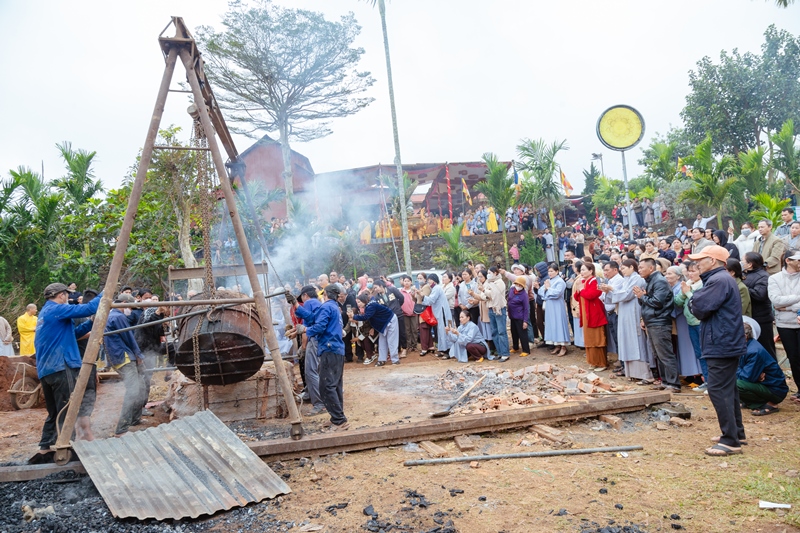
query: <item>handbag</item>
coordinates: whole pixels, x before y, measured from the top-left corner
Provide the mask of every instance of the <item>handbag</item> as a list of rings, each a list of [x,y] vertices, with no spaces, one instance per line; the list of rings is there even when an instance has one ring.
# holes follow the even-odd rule
[[[414,303],[413,313],[416,315],[421,315],[425,310],[428,306],[426,306],[420,303],[416,303],[415,305]]]
[[[435,317],[431,307],[427,306],[420,316],[424,322],[431,326],[435,326],[439,323]]]

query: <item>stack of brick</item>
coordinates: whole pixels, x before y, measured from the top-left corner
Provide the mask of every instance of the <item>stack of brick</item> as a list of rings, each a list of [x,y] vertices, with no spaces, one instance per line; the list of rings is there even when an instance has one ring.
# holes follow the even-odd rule
[[[453,411],[457,413],[472,414],[494,410],[502,410],[550,404],[559,404],[592,394],[608,394],[630,389],[577,366],[563,367],[546,363],[542,363],[521,368],[513,371],[500,367],[470,367],[447,370],[438,380],[438,386],[443,390],[455,392],[463,391],[482,375],[486,376],[480,386],[470,394],[461,408]]]

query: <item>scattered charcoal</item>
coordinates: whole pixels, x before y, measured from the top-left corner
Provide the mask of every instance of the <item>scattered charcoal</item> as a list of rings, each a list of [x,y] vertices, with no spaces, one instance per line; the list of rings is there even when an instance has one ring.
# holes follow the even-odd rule
[[[458,494],[463,494],[464,492],[464,490],[463,489],[453,488],[451,489],[449,489],[449,494],[450,492],[451,497],[455,497]]]
[[[487,501],[487,497],[485,496],[480,496],[479,495],[478,500],[483,502]]]
[[[291,475],[290,473],[285,473],[281,474],[281,476],[283,479],[288,480],[290,479]]]
[[[677,514],[671,514],[670,517],[671,520],[679,520],[682,518]]]
[[[621,510],[625,507],[622,504],[618,503],[616,505],[615,503],[615,508]]]
[[[371,517],[373,521],[377,519],[378,518],[378,514],[374,509],[373,505],[369,505],[363,509],[363,514]]]
[[[353,480],[354,478],[355,477],[349,475],[344,477],[349,480]]]
[[[607,494],[608,492],[609,491],[605,488],[601,488],[600,490],[599,488],[599,493],[602,494]]]
[[[672,523],[671,526],[672,529],[676,530],[680,530],[684,529],[682,525],[674,523]]]
[[[371,518],[368,522],[361,527],[372,533],[378,533],[382,531],[388,531],[394,527],[391,523],[387,522],[382,522]]]
[[[569,514],[567,510],[562,508],[554,515],[559,516],[564,516],[568,514]]]

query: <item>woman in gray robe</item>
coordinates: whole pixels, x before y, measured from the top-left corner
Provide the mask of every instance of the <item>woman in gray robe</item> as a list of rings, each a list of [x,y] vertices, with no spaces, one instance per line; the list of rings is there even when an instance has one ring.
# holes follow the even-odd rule
[[[428,274],[427,279],[428,283],[431,287],[431,294],[423,298],[422,304],[426,306],[430,306],[437,321],[437,348],[439,353],[437,355],[441,358],[449,358],[447,352],[451,345],[450,341],[445,330],[448,319],[452,321],[452,312],[448,304],[448,301],[441,286],[439,284],[439,279],[437,274]]]
[[[651,381],[653,377],[650,369],[653,359],[648,343],[646,332],[641,328],[641,307],[633,291],[633,287],[646,288],[646,282],[637,272],[637,262],[627,258],[620,266],[620,271],[624,279],[621,288],[606,291],[611,297],[611,302],[618,306],[617,346],[619,360],[623,362],[625,370],[625,376],[632,379]]]
[[[479,330],[478,326],[472,322],[468,311],[462,310],[459,315],[459,320],[460,324],[457,328],[448,328],[448,338],[452,344],[450,348],[451,358],[455,358],[460,362],[464,363],[468,362],[470,354],[478,362],[482,362],[484,357],[490,354],[489,347]]]
[[[675,321],[677,333],[677,352],[679,363],[679,375],[684,377],[697,376],[702,373],[691,339],[688,323],[681,306],[675,305],[673,309],[673,317]],[[674,299],[678,299],[682,292],[681,282],[685,280],[680,267],[676,266],[671,266],[667,271],[665,278],[670,285],[673,291]]]

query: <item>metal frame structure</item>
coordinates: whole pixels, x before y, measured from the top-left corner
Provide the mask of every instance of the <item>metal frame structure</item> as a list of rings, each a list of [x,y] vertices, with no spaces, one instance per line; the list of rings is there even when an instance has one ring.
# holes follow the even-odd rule
[[[159,35],[159,43],[165,58],[165,67],[127,207],[101,300],[97,311],[78,379],[70,399],[65,419],[56,443],[55,463],[66,464],[72,457],[71,438],[92,368],[95,364],[126,252],[155,144],[176,64],[179,57],[185,68],[187,78],[203,129],[207,134],[208,146],[233,226],[249,282],[253,290],[253,298],[270,355],[275,364],[276,372],[288,408],[291,427],[290,434],[293,439],[302,439],[303,431],[300,414],[294,399],[292,387],[285,369],[272,325],[271,315],[246,238],[231,184],[232,179],[240,177],[251,211],[254,211],[244,180],[244,166],[239,159],[231,136],[204,72],[204,64],[195,41],[181,17],[174,17]],[[225,147],[229,157],[228,165],[223,159],[219,143]],[[173,25],[176,33],[173,37],[165,37],[164,33]],[[254,216],[257,233],[260,233],[260,225]],[[263,247],[263,237],[259,235]]]

